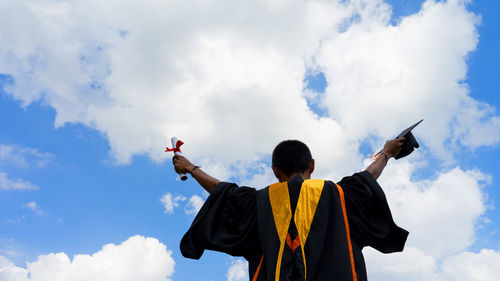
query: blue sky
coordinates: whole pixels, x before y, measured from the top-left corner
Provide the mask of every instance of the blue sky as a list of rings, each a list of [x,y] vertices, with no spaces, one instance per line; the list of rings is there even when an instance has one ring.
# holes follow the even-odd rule
[[[173,280],[245,280],[226,276],[229,268],[239,269],[235,259],[222,254],[206,252],[199,262],[182,258],[178,248],[179,241],[195,216],[187,212],[189,198],[207,196],[192,179],[180,183],[161,145],[169,146],[169,136],[175,134],[185,141],[185,154],[222,179],[263,185],[273,179],[267,171],[262,172],[269,164],[269,153],[278,138],[295,136],[292,129],[286,129],[266,140],[266,132],[282,130],[276,124],[256,126],[244,109],[236,111],[238,125],[230,126],[230,119],[212,119],[201,125],[199,120],[211,119],[212,111],[228,110],[238,102],[232,95],[222,94],[213,100],[203,100],[203,115],[192,117],[197,108],[179,109],[165,108],[165,122],[148,128],[150,119],[161,115],[153,101],[178,101],[180,96],[194,105],[197,97],[175,94],[159,98],[163,90],[173,92],[175,87],[162,88],[153,82],[123,84],[126,88],[157,93],[153,98],[144,98],[144,107],[151,108],[152,116],[128,106],[98,110],[125,91],[118,85],[121,80],[108,74],[131,70],[130,64],[140,70],[140,62],[149,60],[148,56],[130,60],[129,65],[115,62],[123,58],[123,53],[113,53],[123,39],[97,37],[98,24],[121,25],[105,21],[86,23],[93,30],[79,37],[61,32],[60,41],[104,45],[102,54],[91,53],[91,62],[79,68],[86,78],[55,82],[54,77],[66,71],[37,68],[52,61],[48,43],[26,42],[31,53],[25,67],[18,67],[16,59],[25,56],[13,54],[8,45],[0,50],[0,170],[10,182],[30,183],[33,188],[0,187],[0,254],[20,268],[26,268],[26,263],[36,261],[40,255],[63,252],[71,258],[79,254],[93,255],[109,242],[118,245],[135,235],[156,238],[166,246],[175,262],[175,273],[168,275]],[[469,143],[447,139],[433,140],[431,127],[440,130],[431,111],[424,111],[424,102],[416,102],[417,110],[422,105],[422,116],[409,112],[408,116],[389,124],[397,115],[397,108],[377,122],[384,123],[366,135],[347,138],[353,146],[342,146],[351,154],[361,152],[337,172],[317,171],[320,176],[337,177],[361,168],[366,153],[377,148],[384,139],[392,137],[411,120],[426,119],[415,135],[421,134],[422,148],[403,162],[392,161],[389,176],[398,174],[398,162],[409,166],[412,183],[429,184],[458,167],[464,171],[475,171],[481,175],[466,174],[478,181],[485,211],[472,210],[473,243],[458,242],[445,253],[435,253],[419,247],[418,238],[409,245],[436,261],[438,266],[422,273],[421,279],[445,276],[445,280],[460,280],[445,272],[449,257],[461,257],[461,253],[479,253],[486,248],[498,254],[500,247],[500,217],[497,207],[500,201],[498,162],[500,157],[498,117],[500,82],[500,72],[498,2],[481,0],[465,4],[466,11],[481,16],[481,23],[475,27],[479,37],[477,45],[462,58],[466,64],[466,78],[456,82],[469,90],[468,96],[492,109],[478,121],[479,127],[491,120],[491,143],[463,134],[457,134],[473,140]],[[256,44],[255,51],[234,45],[233,37],[224,41],[201,41],[210,57],[220,58],[218,51],[231,53],[234,59],[240,56],[248,58],[249,65],[278,57],[302,59],[308,56],[315,58],[302,63],[308,65],[317,60],[315,67],[302,67],[302,81],[310,83],[304,87],[297,87],[297,91],[313,91],[298,97],[317,115],[314,120],[334,120],[351,135],[349,114],[339,119],[334,109],[344,104],[334,87],[340,84],[328,63],[333,60],[318,45],[290,46],[293,51],[280,53],[280,46],[286,49],[288,38],[276,44],[258,25],[248,36],[279,54],[261,58],[253,57],[264,48]],[[234,76],[216,67],[190,72],[192,67],[208,60],[205,53],[193,60],[181,61],[180,69],[188,68],[182,77],[203,77],[180,86],[189,89],[216,89],[224,93],[226,85],[230,90],[246,92],[245,77]],[[419,12],[423,1],[385,1],[393,8],[389,25],[398,26],[402,19]],[[260,98],[259,89],[289,81],[282,77],[298,75],[299,71],[283,72],[282,76],[273,67],[269,72],[276,76],[274,82],[259,84],[263,79],[251,71],[245,74],[254,86],[252,94]],[[167,213],[160,199],[165,193],[183,197],[171,213]],[[151,77],[180,62],[164,57],[167,63],[156,68],[151,66],[145,74]],[[374,270],[372,280],[391,280],[398,276]],[[276,104],[271,104],[269,115],[263,102],[262,116],[272,119],[273,111],[280,112]],[[104,90],[86,90],[82,85],[94,85],[96,81],[104,85]],[[255,137],[256,146],[249,149],[250,138],[261,130],[264,135]],[[453,116],[458,128],[472,124]],[[214,78],[207,73],[220,73],[222,81],[212,82]],[[135,104],[141,104],[142,97],[125,98]],[[69,66],[72,62],[63,54],[58,58]],[[210,134],[223,124],[228,131]],[[318,31],[318,42],[330,37]],[[323,152],[320,144],[312,144],[313,150]],[[402,227],[413,222],[402,216]],[[7,13],[7,6],[0,4],[0,14]],[[215,147],[217,137],[225,138],[219,147]],[[219,26],[216,22],[210,35],[217,34]],[[172,38],[185,38],[169,29]],[[342,44],[336,41],[323,46],[337,47]],[[8,39],[9,32],[2,29],[0,35]],[[139,46],[145,53],[158,51]],[[102,96],[89,102],[93,97],[93,91]],[[354,122],[363,115],[352,113]],[[369,25],[374,23],[363,18],[362,24]],[[14,32],[23,33],[23,29],[14,27]],[[405,200],[394,197],[397,205]],[[36,82],[20,85],[32,78]],[[239,176],[242,169],[252,171]],[[155,85],[143,90],[140,85]],[[138,70],[132,80],[143,74]],[[175,73],[167,81],[178,79]],[[249,135],[241,134],[242,130],[250,131]],[[199,140],[201,136],[207,136],[207,141]],[[404,261],[416,261],[413,256]],[[373,8],[377,17],[381,12]],[[374,118],[368,111],[366,118]],[[293,86],[282,86],[285,91]],[[329,155],[336,151],[324,150]],[[26,17],[27,24],[34,19]],[[47,75],[38,75],[46,69]],[[487,133],[478,137],[487,138]]]

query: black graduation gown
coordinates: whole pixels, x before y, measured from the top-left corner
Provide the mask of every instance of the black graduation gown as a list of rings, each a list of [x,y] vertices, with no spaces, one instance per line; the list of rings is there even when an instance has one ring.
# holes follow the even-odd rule
[[[180,247],[182,254],[188,258],[199,259],[205,250],[215,250],[235,256],[243,256],[249,263],[249,273],[251,281],[278,280],[321,280],[360,281],[367,280],[364,259],[361,251],[363,247],[370,246],[384,253],[402,251],[407,237],[408,232],[394,223],[384,192],[373,177],[365,171],[342,179],[338,184],[322,180],[304,180],[298,175],[288,182],[274,184],[260,190],[248,187],[239,187],[233,183],[219,183],[200,210],[191,226],[182,239]]]

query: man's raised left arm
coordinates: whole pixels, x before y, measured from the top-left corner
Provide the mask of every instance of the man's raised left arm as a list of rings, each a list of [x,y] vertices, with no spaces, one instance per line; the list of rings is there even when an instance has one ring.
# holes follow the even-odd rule
[[[374,162],[373,162],[365,169],[374,177],[375,181],[381,174],[383,170],[387,164],[388,160],[396,155],[400,152],[402,146],[405,139],[406,138],[402,137],[394,140],[390,140],[386,142],[382,151],[377,157]]]

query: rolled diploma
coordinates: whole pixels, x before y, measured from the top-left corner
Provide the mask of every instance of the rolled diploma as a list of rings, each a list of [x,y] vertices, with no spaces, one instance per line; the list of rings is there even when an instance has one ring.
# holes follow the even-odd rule
[[[176,146],[177,142],[177,138],[176,137],[172,137],[171,140],[172,146],[175,150],[177,148]],[[183,181],[187,180],[188,177],[187,176],[185,173],[180,173],[179,176],[180,174],[180,179]],[[178,155],[182,155],[181,152],[173,152]]]

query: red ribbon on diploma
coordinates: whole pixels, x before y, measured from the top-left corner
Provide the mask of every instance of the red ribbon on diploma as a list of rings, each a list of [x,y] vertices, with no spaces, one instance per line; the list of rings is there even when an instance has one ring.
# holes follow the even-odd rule
[[[179,152],[181,152],[180,147],[184,144],[181,140],[177,140],[176,145],[176,147],[174,148],[169,148],[167,147],[165,151],[166,152],[168,152],[173,151],[174,153]]]

